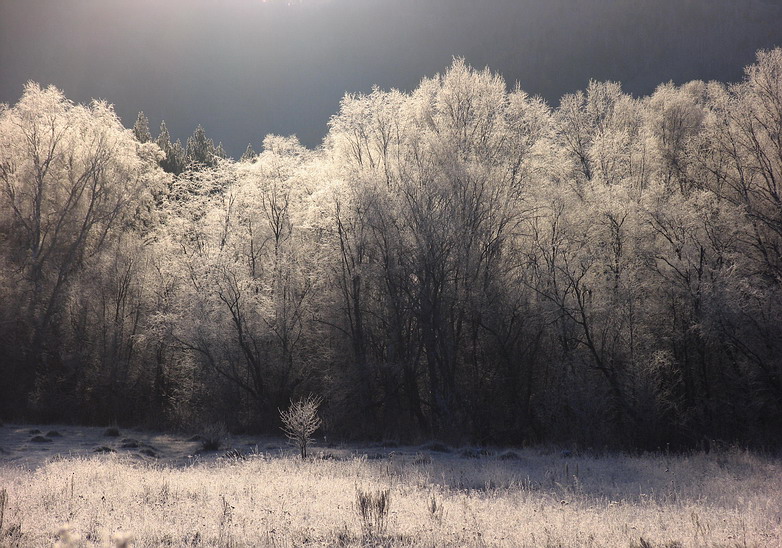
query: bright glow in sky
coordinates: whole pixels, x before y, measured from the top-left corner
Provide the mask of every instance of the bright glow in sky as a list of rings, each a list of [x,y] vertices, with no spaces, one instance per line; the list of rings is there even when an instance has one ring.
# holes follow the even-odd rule
[[[660,81],[700,79],[736,80],[759,48],[780,45],[781,7],[757,0],[751,0],[752,30],[728,14],[734,0],[634,2],[607,0],[601,3],[560,0],[171,0],[0,0],[0,102],[16,102],[27,79],[58,86],[76,102],[100,96],[114,104],[126,125],[131,125],[140,109],[149,116],[154,134],[164,118],[173,136],[184,140],[199,123],[233,155],[240,155],[250,140],[258,148],[265,133],[297,134],[308,146],[318,145],[343,93],[367,91],[374,85],[412,90],[422,77],[444,70],[457,55],[476,67],[489,66],[528,91],[555,103],[563,93],[585,88],[590,78],[620,80],[631,93],[649,93]]]

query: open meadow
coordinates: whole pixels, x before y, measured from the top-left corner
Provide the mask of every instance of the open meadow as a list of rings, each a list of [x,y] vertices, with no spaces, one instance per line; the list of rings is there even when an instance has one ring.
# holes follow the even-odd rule
[[[0,0],[0,548],[258,547],[421,548],[782,548],[782,0],[165,0]]]
[[[647,454],[643,455],[605,454],[537,448],[520,450],[453,448],[435,443],[414,447],[315,446],[306,461],[280,440],[234,436],[221,450],[202,451],[203,440],[129,430],[110,437],[100,428],[4,426],[0,431],[0,489],[5,493],[0,521],[0,546],[166,546],[413,546],[646,547],[778,547],[782,541],[782,461],[732,448],[685,455]],[[53,441],[32,442],[36,435]]]

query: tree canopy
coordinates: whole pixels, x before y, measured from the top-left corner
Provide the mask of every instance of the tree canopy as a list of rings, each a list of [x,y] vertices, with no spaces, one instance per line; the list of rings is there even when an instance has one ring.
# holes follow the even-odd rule
[[[157,419],[169,426],[219,419],[234,427],[274,431],[280,425],[279,409],[308,394],[320,395],[325,428],[342,437],[407,439],[429,436],[482,443],[521,443],[544,440],[631,447],[694,446],[715,438],[768,447],[781,443],[782,421],[782,50],[761,51],[740,83],[661,84],[651,96],[634,98],[614,82],[591,82],[585,91],[564,96],[556,109],[516,87],[510,90],[500,75],[470,67],[461,59],[408,93],[395,90],[345,95],[320,149],[308,150],[295,137],[267,136],[258,155],[250,144],[240,163],[224,157],[199,125],[184,150],[171,140],[164,122],[154,143],[141,112],[133,130],[125,130],[108,104],[74,105],[57,90],[29,84],[18,104],[0,110],[0,376],[0,413],[97,422]]]

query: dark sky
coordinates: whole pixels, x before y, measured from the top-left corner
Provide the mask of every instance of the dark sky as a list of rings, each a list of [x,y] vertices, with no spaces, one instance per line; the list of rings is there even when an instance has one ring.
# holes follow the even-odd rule
[[[318,146],[344,92],[367,92],[373,84],[410,90],[423,78],[445,70],[454,56],[464,56],[469,64],[499,71],[511,85],[518,80],[522,88],[555,104],[563,93],[585,88],[590,78],[621,80],[626,91],[648,95],[659,82],[698,79],[740,80],[743,66],[753,61],[755,49],[782,45],[782,7],[773,0],[292,0],[0,0],[0,102],[15,103],[27,79],[58,86],[71,99],[80,102],[99,97],[113,103],[126,126],[132,126],[139,109],[148,114],[154,136],[162,118],[173,135],[185,141],[199,122],[212,139],[223,142],[230,155],[239,156],[249,141],[257,148],[266,133],[295,134],[308,146]]]

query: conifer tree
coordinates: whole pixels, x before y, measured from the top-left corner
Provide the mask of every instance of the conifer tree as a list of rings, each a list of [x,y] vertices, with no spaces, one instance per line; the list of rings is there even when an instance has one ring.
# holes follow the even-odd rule
[[[152,139],[149,127],[149,122],[143,111],[140,111],[138,114],[137,119],[134,125],[133,130],[134,135],[137,140],[141,143],[146,143],[151,141]]]
[[[204,128],[199,124],[192,136],[188,138],[186,149],[186,157],[188,163],[209,166],[213,166],[215,157],[217,153],[213,141],[207,137]]]
[[[170,156],[171,172],[178,175],[183,172],[186,166],[187,162],[185,150],[181,142],[178,138],[171,146],[169,153]]]
[[[186,164],[185,152],[179,139],[172,145],[169,132],[164,120],[161,123],[159,136],[156,140],[157,144],[166,155],[166,156],[160,163],[161,168],[165,171],[177,175],[181,173],[184,169]]]
[[[219,142],[216,148],[215,153],[215,157],[223,159],[227,159],[228,157],[227,153],[224,148],[222,142]]]
[[[240,159],[241,162],[252,162],[257,156],[257,154],[253,148],[251,143],[248,143],[247,147]]]
[[[170,149],[171,145],[170,135],[165,122],[166,121],[162,121],[160,127],[159,134],[156,140],[156,142],[161,149],[166,152]]]

